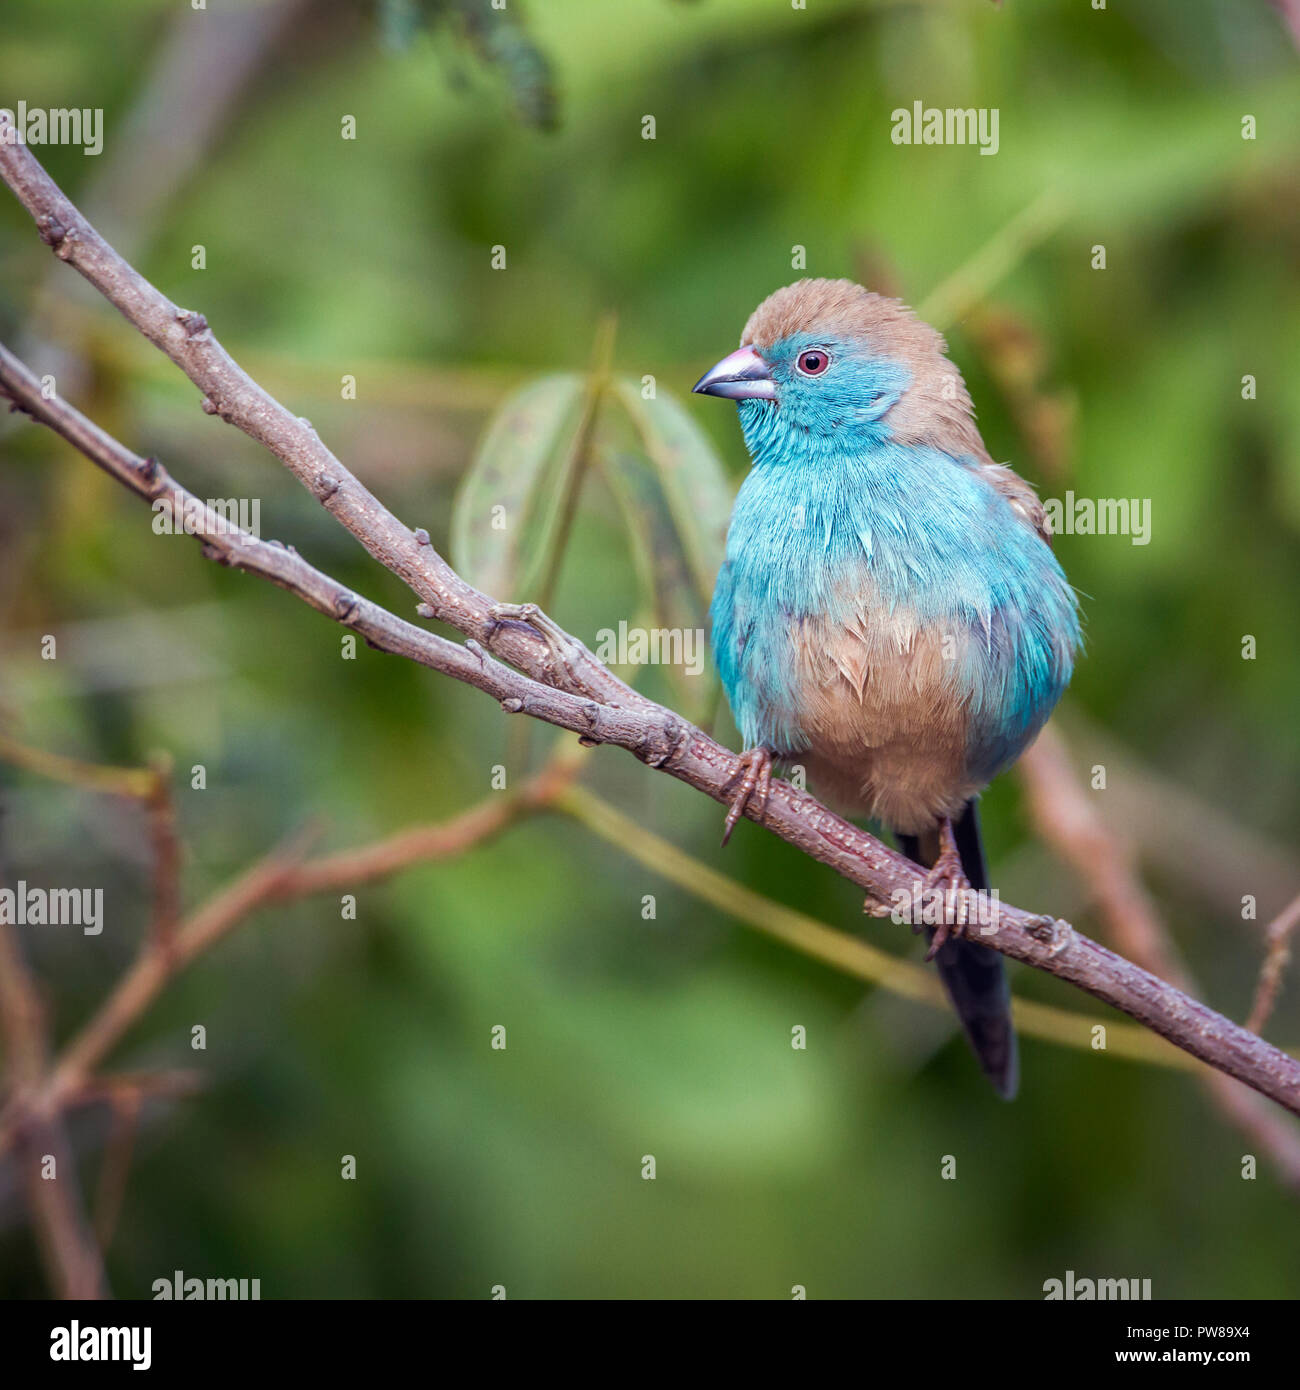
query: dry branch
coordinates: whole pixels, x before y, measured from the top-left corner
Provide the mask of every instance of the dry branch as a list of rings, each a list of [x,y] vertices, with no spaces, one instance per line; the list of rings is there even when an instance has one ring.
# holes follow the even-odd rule
[[[538,615],[521,622],[466,582],[434,550],[425,531],[411,529],[386,509],[328,450],[307,421],[298,419],[243,372],[218,343],[202,315],[178,308],[121,259],[85,221],[24,146],[4,141],[4,116],[0,114],[0,173],[34,218],[42,238],[190,377],[203,393],[203,406],[266,445],[379,562],[405,581],[422,600],[421,613],[449,624],[471,640],[462,645],[423,631],[349,591],[287,550],[236,531],[203,537],[205,554],[283,586],[326,615],[361,633],[373,646],[420,662],[492,694],[509,713],[522,712],[579,734],[586,742],[617,745],[722,803],[742,768],[737,756],[667,709],[648,700],[609,673],[582,644]],[[996,931],[982,939],[1006,955],[1071,983],[1128,1014],[1177,1046],[1300,1114],[1300,1062],[1053,917],[1002,905]],[[748,808],[746,815],[861,887],[882,904],[913,891],[914,865],[786,782],[774,781],[766,806]],[[0,359],[0,384],[18,405],[143,497],[200,507],[155,461],[139,459],[59,399],[44,401],[31,374],[7,352]],[[76,1059],[82,1068],[98,1060],[103,1049],[92,1045]],[[151,995],[161,983],[147,979],[142,986]]]
[[[84,1211],[74,1158],[61,1114],[27,1104],[43,1085],[48,1068],[48,1043],[44,1012],[36,985],[21,954],[16,931],[0,917],[0,1029],[6,1049],[6,1083],[17,1122],[12,1127],[12,1143],[49,1281],[61,1298],[94,1299],[107,1292],[100,1253]],[[52,1173],[45,1169],[52,1160]]]
[[[1260,971],[1253,1003],[1246,1027],[1260,1034],[1272,1013],[1291,954],[1291,938],[1300,923],[1300,895],[1297,895],[1270,923],[1266,929],[1267,954]]]
[[[1112,941],[1137,962],[1188,993],[1196,992],[1196,983],[1173,949],[1167,930],[1137,872],[1134,853],[1104,823],[1072,769],[1062,740],[1048,727],[1021,761],[1019,770],[1035,825],[1045,840],[1084,883]],[[1287,1186],[1300,1192],[1300,1128],[1218,1070],[1203,1073],[1203,1081],[1214,1103],[1233,1125],[1271,1156]],[[1270,980],[1275,991],[1285,964],[1288,909],[1268,931],[1272,945],[1261,978],[1261,992]],[[1257,1006],[1247,1027],[1258,1034],[1263,1022],[1256,1023]],[[1300,917],[1300,898],[1291,906]]]

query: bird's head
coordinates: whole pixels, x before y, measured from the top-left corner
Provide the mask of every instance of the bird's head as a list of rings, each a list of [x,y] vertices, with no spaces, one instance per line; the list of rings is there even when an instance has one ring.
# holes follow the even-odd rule
[[[943,337],[898,300],[885,298],[847,280],[805,279],[774,292],[749,317],[738,350],[721,360],[694,385],[694,392],[738,400],[747,438],[799,435],[867,442],[889,439],[900,444],[926,443],[960,453],[982,453],[968,394],[958,370],[946,359]]]

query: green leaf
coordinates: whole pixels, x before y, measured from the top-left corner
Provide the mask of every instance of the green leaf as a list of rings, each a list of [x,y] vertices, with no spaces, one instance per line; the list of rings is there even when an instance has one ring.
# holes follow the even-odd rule
[[[726,532],[734,493],[722,466],[709,441],[680,404],[668,394],[660,393],[652,400],[643,399],[640,384],[624,377],[616,382],[615,390],[643,441],[690,580],[703,607],[707,607],[723,556]],[[656,547],[655,565],[671,566],[676,560],[669,554],[660,554]]]
[[[451,549],[454,566],[470,582],[501,601],[517,601],[529,598],[523,587],[546,568],[547,557],[560,524],[560,510],[583,409],[584,378],[576,373],[564,373],[545,376],[512,395],[490,422],[455,499],[451,522]]]
[[[672,628],[699,627],[706,620],[707,602],[700,594],[689,568],[679,535],[654,466],[639,450],[606,446],[599,451],[600,467],[620,508],[627,532],[632,562],[636,572],[645,610],[637,619]]]
[[[634,625],[682,633],[707,632],[709,603],[721,560],[733,493],[713,448],[674,399],[643,400],[639,383],[621,379],[613,389],[626,414],[601,424],[599,457],[601,469],[622,511],[645,609]],[[687,714],[698,722],[711,714],[717,691],[712,674],[692,674],[675,663],[666,671]]]

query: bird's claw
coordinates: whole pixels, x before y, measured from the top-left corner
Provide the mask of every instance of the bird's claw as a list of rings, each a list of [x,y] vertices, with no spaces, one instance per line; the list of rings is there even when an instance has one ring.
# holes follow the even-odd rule
[[[940,851],[933,865],[926,873],[923,883],[926,890],[938,891],[946,897],[952,891],[955,895],[951,907],[946,909],[943,918],[934,929],[925,959],[931,962],[948,941],[964,938],[967,934],[965,919],[959,911],[961,895],[971,890],[971,885],[964,871],[950,820],[945,818],[940,827]]]
[[[765,810],[770,790],[772,762],[771,754],[763,746],[745,750],[739,757],[744,770],[740,782],[732,796],[724,825],[722,845],[727,845],[736,824],[745,811],[752,797],[758,794],[755,808],[760,815]]]
[[[555,664],[563,670],[571,684],[579,683],[578,675],[573,663],[574,640],[535,603],[494,603],[489,611],[491,627],[486,639],[489,647],[501,626],[510,621],[518,622],[529,627],[543,638]]]

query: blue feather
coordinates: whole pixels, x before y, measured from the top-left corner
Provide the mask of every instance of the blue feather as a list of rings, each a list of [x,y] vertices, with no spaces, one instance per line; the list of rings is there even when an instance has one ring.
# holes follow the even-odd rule
[[[744,436],[754,464],[736,499],[711,615],[717,665],[745,742],[793,754],[807,749],[808,737],[800,722],[801,694],[789,650],[791,618],[820,616],[845,626],[904,608],[942,632],[975,633],[979,640],[965,644],[952,683],[967,712],[969,772],[982,784],[1015,759],[1038,731],[1068,683],[1080,637],[1075,597],[1050,548],[967,456],[955,456],[929,444],[899,443],[890,432],[887,411],[910,383],[906,367],[883,359],[853,357],[851,345],[835,342],[835,350],[849,357],[834,381],[803,382],[780,366],[823,337],[801,333],[765,353],[783,392],[779,403],[745,399],[738,403]],[[880,607],[876,614],[855,611],[854,596],[868,587]]]
[[[847,810],[876,814],[898,831],[903,851],[949,883],[954,855],[973,887],[988,887],[974,807],[979,790],[1028,746],[1067,686],[1080,636],[1075,597],[1037,524],[1036,500],[1027,485],[989,460],[974,423],[970,399],[939,335],[902,305],[846,281],[806,280],[777,291],[750,316],[740,348],[704,375],[695,390],[736,400],[753,467],[738,493],[711,610],[716,661],[745,744],[806,761],[814,791],[824,785]],[[1002,1096],[1014,1095],[1019,1067],[1008,992],[1000,960],[977,942],[950,938],[947,924],[931,939],[941,977],[986,1073]],[[727,822],[733,824],[748,794],[742,782]]]

